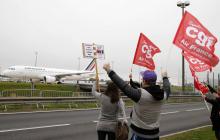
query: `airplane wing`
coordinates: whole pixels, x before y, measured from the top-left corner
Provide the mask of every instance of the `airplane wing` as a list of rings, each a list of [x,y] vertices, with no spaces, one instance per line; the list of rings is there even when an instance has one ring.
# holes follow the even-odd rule
[[[67,76],[79,75],[88,74],[92,74],[96,71],[94,71],[96,64],[95,65],[95,60],[94,58],[84,70],[80,71],[77,72],[77,71],[73,73],[62,74],[54,75],[55,77],[59,79],[63,78]]]
[[[89,71],[84,71],[82,72],[71,73],[61,74],[53,75],[54,76],[58,78],[59,79],[63,78],[67,76],[80,75],[87,74],[91,74],[95,72]],[[51,75],[51,76],[52,76],[52,75]]]

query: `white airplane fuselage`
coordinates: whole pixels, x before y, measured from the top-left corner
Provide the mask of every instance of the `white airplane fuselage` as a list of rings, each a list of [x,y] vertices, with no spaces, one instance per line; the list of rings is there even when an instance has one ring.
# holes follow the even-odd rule
[[[53,82],[65,80],[79,80],[87,78],[94,76],[94,73],[91,71],[81,70],[71,70],[52,68],[39,67],[27,66],[13,66],[3,71],[2,75],[12,78],[24,80],[31,80],[29,79],[36,80],[42,80],[46,82]]]

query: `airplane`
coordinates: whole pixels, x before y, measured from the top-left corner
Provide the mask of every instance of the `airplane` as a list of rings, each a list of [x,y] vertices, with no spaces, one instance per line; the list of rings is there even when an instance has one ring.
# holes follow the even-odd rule
[[[21,66],[23,65],[12,66],[7,69],[3,71],[1,77],[5,77],[14,79],[25,80],[29,80],[32,82],[38,82],[42,81],[46,83],[55,83],[60,84],[65,80],[80,80],[93,77],[95,76],[95,70],[94,72],[95,64],[95,60],[94,58],[84,70],[71,70],[52,68],[39,67],[29,66]]]

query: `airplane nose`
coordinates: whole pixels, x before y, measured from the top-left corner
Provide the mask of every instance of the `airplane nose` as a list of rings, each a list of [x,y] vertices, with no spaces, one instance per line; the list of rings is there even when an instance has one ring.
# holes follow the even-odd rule
[[[8,72],[6,71],[8,70],[5,70],[0,74],[6,76]]]
[[[2,73],[1,71],[1,75],[5,75],[5,74],[4,70]]]

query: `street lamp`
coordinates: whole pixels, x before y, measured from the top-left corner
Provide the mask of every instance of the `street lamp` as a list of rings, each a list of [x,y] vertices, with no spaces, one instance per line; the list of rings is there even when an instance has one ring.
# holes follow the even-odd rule
[[[78,70],[80,70],[80,57],[78,57]]]
[[[114,69],[114,61],[110,61],[112,62],[112,69]]]
[[[185,67],[184,56],[182,56],[182,90],[184,93],[185,89]],[[189,1],[178,1],[177,4],[178,7],[182,8],[182,19],[184,15],[185,10],[184,12],[184,9],[191,4],[190,3]],[[184,51],[181,52],[184,53]]]
[[[35,68],[37,65],[37,57],[38,53],[39,52],[35,51],[35,57],[36,55],[35,60]]]
[[[218,88],[220,85],[220,74],[218,72]]]

